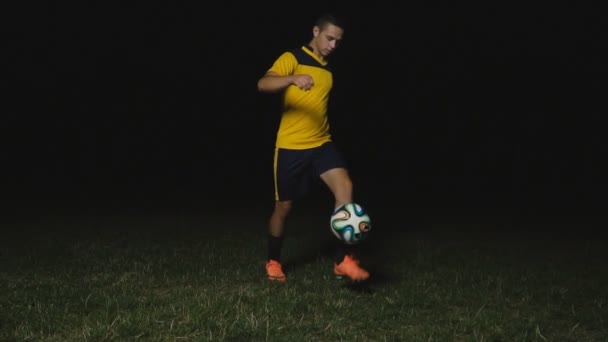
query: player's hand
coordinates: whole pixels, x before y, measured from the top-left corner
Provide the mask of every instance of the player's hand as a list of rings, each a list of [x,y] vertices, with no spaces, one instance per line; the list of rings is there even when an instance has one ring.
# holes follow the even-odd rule
[[[309,90],[314,86],[314,82],[312,77],[311,76],[306,74],[301,74],[303,75],[295,75],[293,80],[293,84],[302,90],[306,90],[305,91]]]

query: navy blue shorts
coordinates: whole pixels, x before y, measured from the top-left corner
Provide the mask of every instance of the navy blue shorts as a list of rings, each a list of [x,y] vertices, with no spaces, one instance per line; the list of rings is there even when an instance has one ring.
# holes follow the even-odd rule
[[[300,150],[275,148],[274,165],[275,200],[279,201],[294,200],[303,196],[310,191],[311,187],[319,180],[321,174],[331,169],[338,168],[346,168],[346,164],[343,157],[336,147],[334,143],[330,141],[318,147],[314,148]]]

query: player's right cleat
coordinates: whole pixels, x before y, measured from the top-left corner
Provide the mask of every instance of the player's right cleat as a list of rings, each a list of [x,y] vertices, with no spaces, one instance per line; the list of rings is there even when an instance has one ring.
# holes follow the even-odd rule
[[[358,282],[367,280],[370,276],[368,272],[359,265],[359,261],[351,255],[346,255],[343,261],[339,264],[335,264],[334,269],[334,273],[338,279],[342,279],[344,277],[348,277],[350,280]]]
[[[275,260],[269,260],[266,264],[266,270],[268,277],[269,280],[283,283],[287,281],[285,275],[282,270],[282,264]]]

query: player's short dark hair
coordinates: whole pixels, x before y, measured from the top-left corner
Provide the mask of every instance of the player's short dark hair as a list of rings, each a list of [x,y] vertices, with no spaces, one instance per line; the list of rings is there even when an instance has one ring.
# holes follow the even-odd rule
[[[344,30],[346,29],[345,26],[346,24],[343,18],[336,17],[336,16],[330,13],[322,13],[317,19],[314,26],[318,26],[321,30],[325,29],[327,25],[332,25],[337,26]]]

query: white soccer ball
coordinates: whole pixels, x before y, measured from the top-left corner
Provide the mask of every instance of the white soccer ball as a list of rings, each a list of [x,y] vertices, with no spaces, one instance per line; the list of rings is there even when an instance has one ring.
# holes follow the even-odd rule
[[[361,205],[354,203],[347,203],[335,209],[331,216],[330,223],[330,227],[333,234],[340,240],[349,245],[356,244],[366,239],[371,229],[371,221],[370,217],[366,211]]]

